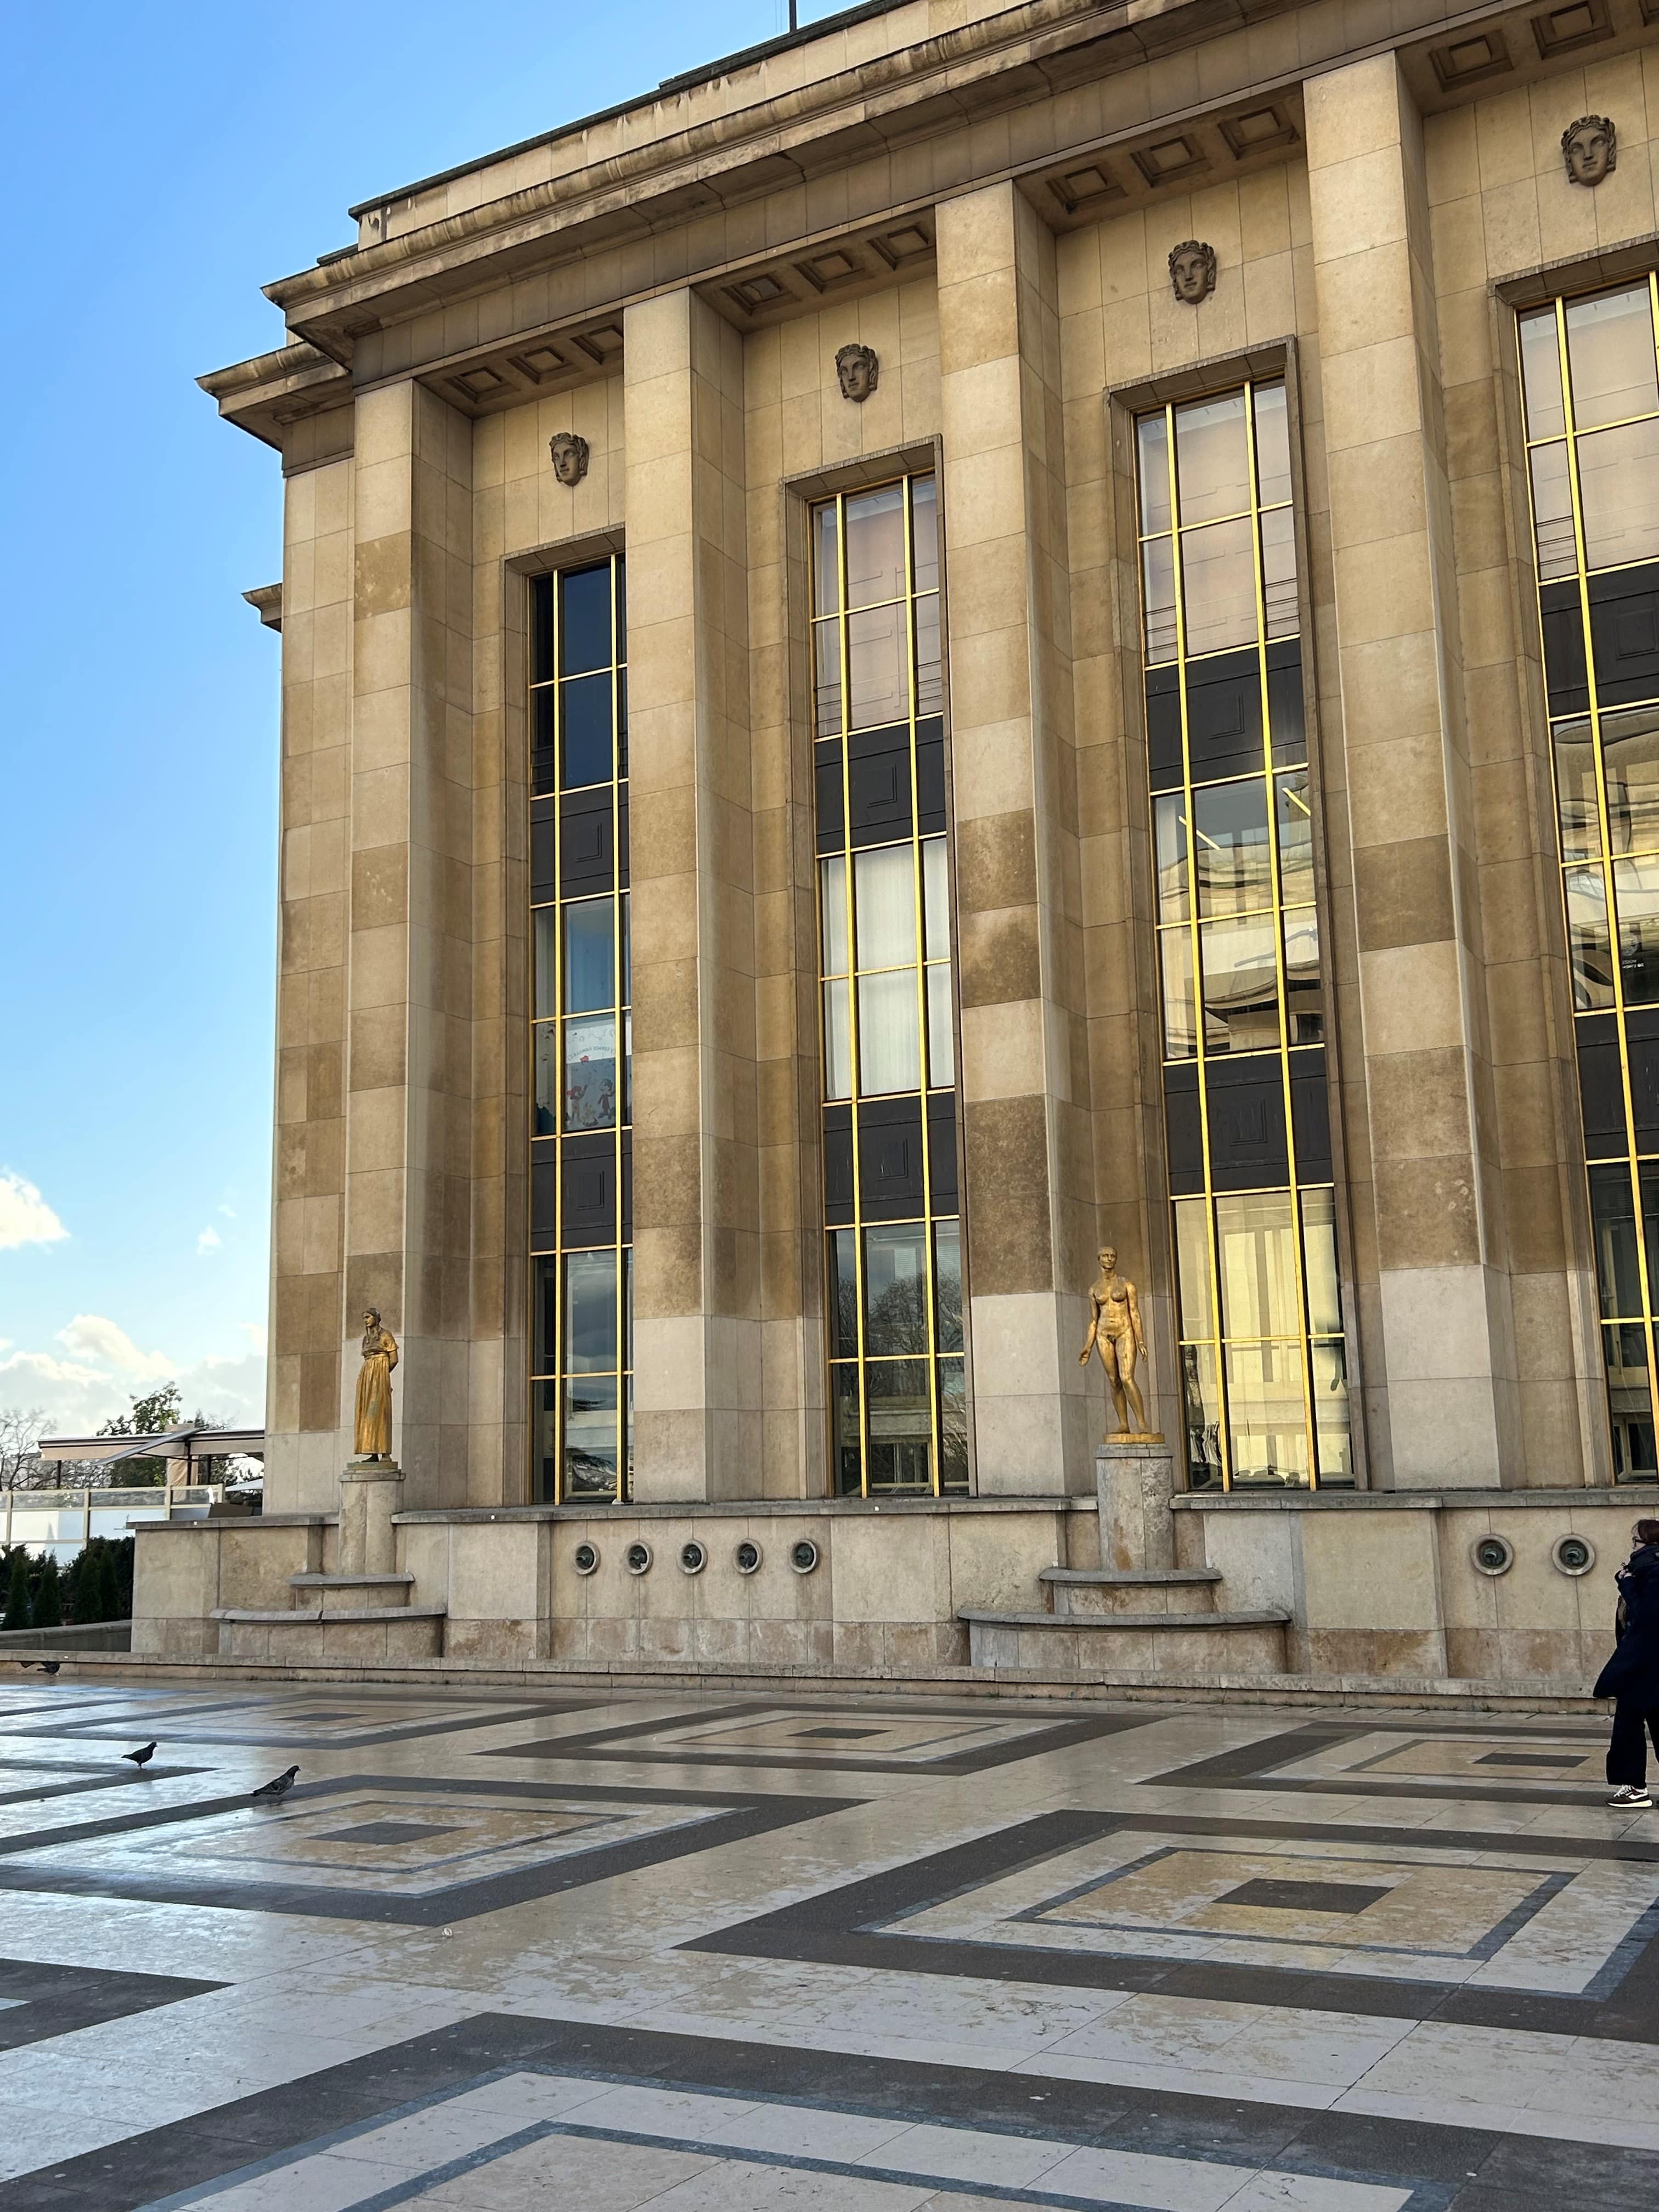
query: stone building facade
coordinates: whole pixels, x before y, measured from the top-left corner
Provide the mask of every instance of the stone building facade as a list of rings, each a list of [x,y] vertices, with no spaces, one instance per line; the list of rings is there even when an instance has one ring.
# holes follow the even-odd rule
[[[1659,1203],[1659,397],[1655,355],[1659,51],[1648,0],[1449,11],[1426,0],[1097,6],[1087,0],[877,0],[356,210],[354,242],[270,287],[286,343],[202,381],[224,416],[280,455],[287,507],[281,592],[251,594],[282,633],[283,857],[266,1522],[256,1531],[142,1538],[139,1644],[177,1653],[276,1650],[289,1577],[335,1570],[359,1334],[370,1305],[398,1335],[396,1573],[427,1626],[387,1627],[370,1605],[305,1632],[316,1652],[616,1666],[1216,1679],[1231,1672],[1576,1682],[1601,1646],[1632,1505],[1652,1493]],[[1178,1492],[1152,1596],[1096,1575],[1101,1370],[1079,1362],[1102,1244],[1139,1291],[1150,1425],[1172,1439]]]

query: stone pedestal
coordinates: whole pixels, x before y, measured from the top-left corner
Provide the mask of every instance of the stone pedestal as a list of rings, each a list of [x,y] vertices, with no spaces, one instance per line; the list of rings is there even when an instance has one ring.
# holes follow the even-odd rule
[[[1100,1562],[1103,1569],[1119,1571],[1167,1570],[1175,1566],[1174,1525],[1171,1503],[1174,1487],[1173,1451],[1163,1439],[1110,1439],[1096,1449],[1096,1474],[1099,1510]]]
[[[404,1478],[397,1462],[389,1460],[350,1462],[341,1476],[338,1552],[338,1573],[352,1577],[391,1575],[395,1568],[395,1538],[392,1517],[400,1508]]]

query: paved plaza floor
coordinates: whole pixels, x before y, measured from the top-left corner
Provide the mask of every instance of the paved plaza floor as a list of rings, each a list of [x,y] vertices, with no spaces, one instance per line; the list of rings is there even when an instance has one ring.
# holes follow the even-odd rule
[[[1659,1815],[1605,1809],[1601,1727],[1584,1718],[886,1698],[623,1695],[201,1682],[173,1690],[75,1678],[0,1687],[0,2212],[384,2212],[402,2205],[466,2212],[915,2212],[1051,2206],[1087,2212],[1516,2212],[1659,2205]],[[295,1761],[299,1778],[279,1802],[246,1794]],[[154,1736],[160,1747],[142,1775],[119,1754]]]

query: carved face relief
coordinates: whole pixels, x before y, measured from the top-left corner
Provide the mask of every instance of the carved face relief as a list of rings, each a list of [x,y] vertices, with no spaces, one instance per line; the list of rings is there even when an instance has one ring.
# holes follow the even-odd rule
[[[588,441],[570,431],[560,431],[552,436],[550,445],[550,453],[556,478],[567,488],[574,489],[583,480],[588,470],[590,453]]]
[[[1609,118],[1588,114],[1571,124],[1562,136],[1561,145],[1568,178],[1572,183],[1589,187],[1597,186],[1616,167],[1617,150],[1615,125]]]
[[[842,346],[836,356],[836,365],[840,388],[844,399],[861,404],[873,393],[878,386],[879,369],[878,358],[873,349],[861,343],[853,343]]]
[[[1189,240],[1173,247],[1167,259],[1175,299],[1184,304],[1196,307],[1214,291],[1217,271],[1217,258],[1214,248],[1206,243]]]

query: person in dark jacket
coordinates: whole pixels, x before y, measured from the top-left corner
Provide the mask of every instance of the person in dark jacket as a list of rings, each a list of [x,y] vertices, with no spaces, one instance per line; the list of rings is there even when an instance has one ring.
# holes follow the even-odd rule
[[[1617,1577],[1620,1597],[1617,1647],[1596,1680],[1592,1694],[1617,1700],[1607,1765],[1607,1780],[1616,1787],[1607,1804],[1617,1808],[1647,1808],[1653,1802],[1646,1785],[1646,1736],[1650,1735],[1659,1753],[1659,1520],[1643,1519],[1632,1529],[1635,1549]]]

